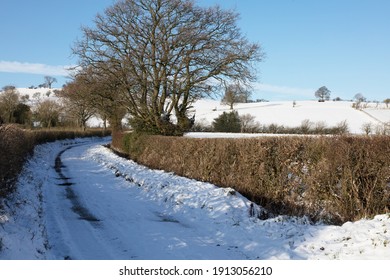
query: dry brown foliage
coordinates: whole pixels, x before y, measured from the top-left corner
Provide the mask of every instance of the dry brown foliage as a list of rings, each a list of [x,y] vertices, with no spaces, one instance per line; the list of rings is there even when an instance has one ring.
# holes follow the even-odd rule
[[[271,137],[244,139],[195,139],[179,137],[149,136],[128,136],[114,141],[117,148],[120,144],[122,151],[130,151],[130,157],[147,166],[168,171],[183,176],[213,183],[221,187],[232,187],[251,200],[265,207],[273,214],[306,215],[314,221],[321,220],[336,224],[388,212],[390,207],[390,138],[385,136],[367,137],[348,136],[320,137]]]
[[[109,135],[110,131],[102,132],[101,130],[83,131],[61,130],[39,130],[33,131],[20,129],[15,125],[4,125],[0,127],[0,197],[3,197],[11,193],[14,189],[17,178],[22,169],[27,158],[33,151],[35,145],[63,139],[73,139],[77,137],[88,137]]]
[[[31,151],[33,146],[31,137],[26,133],[22,130],[13,125],[5,125],[0,127],[0,197],[5,195],[12,191],[17,174],[19,173],[27,156]]]

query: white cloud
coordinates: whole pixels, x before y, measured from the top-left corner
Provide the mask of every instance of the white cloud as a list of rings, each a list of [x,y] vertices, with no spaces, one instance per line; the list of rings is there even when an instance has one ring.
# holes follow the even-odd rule
[[[253,86],[254,89],[263,92],[280,94],[284,95],[295,96],[310,97],[314,96],[314,91],[316,91],[312,89],[298,88],[283,86],[270,85],[268,84],[255,83]]]
[[[41,74],[41,75],[64,76],[68,76],[70,72],[67,69],[71,68],[71,66],[54,66],[42,64],[30,63],[11,61],[0,61],[0,72],[15,73]]]

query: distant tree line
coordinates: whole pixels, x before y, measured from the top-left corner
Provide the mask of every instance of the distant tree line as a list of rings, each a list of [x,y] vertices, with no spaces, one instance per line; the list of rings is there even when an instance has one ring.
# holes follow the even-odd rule
[[[0,123],[14,123],[29,127],[33,126],[33,122],[39,122],[41,126],[50,128],[59,124],[62,107],[55,101],[47,99],[43,100],[37,100],[37,105],[33,108],[25,103],[29,100],[29,96],[21,96],[17,89],[13,86],[5,86],[0,93]]]
[[[27,95],[22,96],[14,86],[4,86],[0,92],[0,123],[17,123],[26,127],[37,126],[49,128],[59,126],[77,127],[86,131],[88,120],[94,116],[101,118],[105,129],[110,124],[120,123],[126,114],[126,108],[118,101],[116,91],[112,84],[95,79],[93,75],[78,75],[73,81],[66,84],[62,90],[47,91],[46,97],[53,95],[58,98],[50,100],[37,91],[31,98]],[[298,128],[290,128],[275,124],[264,126],[255,121],[255,117],[249,114],[239,115],[233,110],[229,113],[225,112],[212,123],[211,127],[198,122],[190,131],[244,132],[281,133],[317,133],[321,134],[325,131],[331,132],[324,124],[307,122]],[[233,102],[245,102],[250,95],[248,91],[243,91],[236,86],[227,86],[223,102],[228,104],[229,91],[233,91],[236,95]],[[388,123],[385,128],[375,127],[368,122],[362,127],[362,131],[366,134],[376,133],[381,135],[384,128],[388,135]],[[355,94],[353,106],[357,109],[365,108],[367,99],[361,94]],[[388,109],[390,102],[390,97],[383,101]],[[348,131],[340,124],[337,131]]]
[[[37,85],[39,86],[35,86],[33,85],[28,88],[30,89],[47,88],[51,89],[53,84],[53,83],[57,83],[57,79],[51,76],[44,76],[44,83]]]
[[[0,93],[0,124],[5,123],[17,123],[24,124],[30,122],[31,117],[30,106],[26,105],[20,101],[20,96],[18,92],[14,86],[4,86]]]
[[[321,86],[314,94],[316,98],[318,98],[319,103],[320,102],[324,102],[330,100],[330,95],[331,91],[325,86]],[[369,101],[367,99],[362,93],[356,93],[351,101],[355,101],[354,102],[352,106],[357,109],[362,109],[363,105],[362,104]],[[390,98],[388,98],[382,101],[385,103],[385,104],[388,109],[390,102]],[[339,101],[343,100],[339,97],[337,97],[332,100],[334,101]],[[378,104],[381,102],[377,101],[373,101],[373,102]]]
[[[86,121],[93,115],[91,114],[80,116],[80,113],[77,111],[78,107],[76,102],[69,102],[66,93],[66,89],[60,90],[48,91],[45,97],[49,97],[52,93],[58,98],[54,99],[42,98],[39,92],[33,95],[33,99],[30,99],[29,95],[22,96],[14,86],[4,86],[0,92],[0,124],[7,123],[12,123],[19,124],[25,127],[32,127],[36,126],[48,128],[59,126],[73,127],[77,126],[85,130],[86,126]]]

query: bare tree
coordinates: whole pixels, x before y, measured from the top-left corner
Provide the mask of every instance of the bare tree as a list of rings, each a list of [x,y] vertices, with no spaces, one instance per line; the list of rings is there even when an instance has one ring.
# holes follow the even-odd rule
[[[75,78],[76,81],[84,86],[83,87],[87,89],[88,94],[84,94],[82,97],[87,104],[93,109],[95,113],[101,117],[103,121],[105,130],[107,127],[107,121],[109,122],[110,126],[114,131],[122,129],[122,120],[126,114],[126,106],[125,91],[122,84],[118,81],[116,76],[102,72],[101,69],[89,67],[78,73]]]
[[[253,63],[261,60],[262,56],[259,45],[249,43],[236,25],[238,14],[232,11],[225,11],[218,7],[206,8],[196,6],[191,0],[120,0],[95,18],[95,28],[83,28],[83,39],[77,42],[73,50],[79,57],[81,68],[92,67],[105,76],[110,76],[109,80],[115,80],[126,101],[126,108],[139,126],[162,134],[177,134],[189,129],[193,123],[188,113],[191,103],[206,94],[210,94],[225,81],[238,81],[245,83],[255,80]],[[177,123],[170,121],[173,113],[176,117]]]
[[[19,103],[19,93],[15,87],[13,86],[4,86],[0,95],[0,116],[4,123],[9,123],[13,122],[14,113],[16,110]]]
[[[57,79],[53,77],[49,76],[46,76],[44,77],[45,83],[50,90],[52,88],[52,84],[57,82]]]
[[[363,95],[362,93],[358,93],[354,96],[354,100],[357,102],[362,103],[360,102],[365,102],[366,100],[366,99]]]
[[[83,80],[79,77],[74,80],[73,82],[67,83],[63,89],[58,95],[63,98],[64,108],[69,115],[75,120],[77,124],[82,130],[86,131],[86,124],[89,119],[93,116],[96,111],[92,104],[91,99],[91,88],[83,82]]]
[[[363,131],[367,136],[371,134],[373,130],[373,125],[370,121],[369,123],[364,123],[361,128]]]
[[[250,114],[245,114],[240,116],[241,132],[242,133],[254,133],[259,131],[260,130],[260,126],[259,122],[256,122],[256,117]]]
[[[366,98],[362,95],[364,94],[358,93],[354,96],[355,103],[353,105],[354,108],[358,110],[362,109],[362,103],[366,101]]]
[[[320,103],[321,102],[325,102],[323,101],[328,100],[330,99],[330,95],[331,91],[325,86],[323,86],[319,88],[315,93],[315,97],[319,98]]]
[[[56,126],[59,120],[60,113],[61,109],[61,107],[57,102],[50,100],[45,100],[43,101],[38,103],[37,107],[35,109],[35,115],[36,119],[40,122],[42,126],[49,128]]]
[[[225,87],[225,93],[222,100],[222,103],[230,106],[230,109],[233,110],[233,107],[235,103],[246,103],[248,100],[250,95],[250,91],[244,86],[239,84],[240,83],[233,83],[235,84],[230,84]]]
[[[387,109],[390,103],[390,98],[388,98],[383,101],[386,105],[386,107]]]

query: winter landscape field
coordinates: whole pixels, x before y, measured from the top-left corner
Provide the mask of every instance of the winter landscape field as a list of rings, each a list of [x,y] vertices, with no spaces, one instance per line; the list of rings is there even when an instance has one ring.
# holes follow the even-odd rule
[[[389,70],[389,0],[344,1],[174,0],[141,0],[57,1],[56,6],[47,0],[29,1],[2,1],[0,60],[0,278],[5,279],[200,279],[254,279],[258,277],[273,279],[361,279],[386,277],[390,259],[390,101],[388,82]]]
[[[95,138],[58,141],[38,146],[19,177],[16,193],[2,202],[4,206],[0,213],[0,260],[28,259],[78,260],[119,259],[150,260],[158,259],[209,260],[235,259],[239,260],[274,259],[285,260],[302,259],[385,260],[390,258],[390,215],[386,212],[374,218],[345,223],[341,226],[332,226],[321,223],[311,224],[308,219],[283,216],[262,220],[249,216],[250,211],[261,211],[261,206],[255,205],[231,189],[223,189],[211,184],[183,178],[163,171],[151,170],[116,155],[105,146],[112,140]],[[363,123],[369,122],[375,125],[383,125],[390,120],[390,111],[382,104],[376,108],[369,107],[363,111],[353,109],[349,102],[331,102],[300,101],[294,108],[291,102],[279,102],[238,104],[235,109],[240,113],[251,113],[260,122],[296,126],[306,119],[315,122],[324,121],[330,126],[346,120],[352,133],[360,134]],[[210,122],[227,107],[214,100],[200,100],[194,107],[197,119],[202,122]],[[244,134],[188,133],[187,137],[261,137],[261,135]]]
[[[377,129],[389,128],[390,116],[390,107],[384,103],[376,102],[364,102],[360,110],[353,108],[354,101],[336,101],[318,102],[317,100],[295,101],[279,101],[247,103],[239,103],[235,104],[233,109],[240,115],[250,115],[254,117],[254,121],[260,125],[269,125],[274,124],[287,127],[297,127],[301,126],[303,122],[308,121],[314,126],[319,125],[333,127],[345,122],[350,133],[357,134],[365,134],[364,125],[371,125],[371,134],[375,134]],[[190,113],[195,115],[195,121],[197,125],[210,126],[215,118],[216,118],[224,112],[231,112],[229,106],[221,103],[220,97],[216,95],[215,99],[202,99],[194,103]],[[28,96],[27,104],[33,106],[45,100],[49,100],[61,102],[55,93],[57,89],[37,88],[39,89],[17,88],[21,96]],[[104,123],[99,119],[93,116],[88,122],[89,126],[94,127],[102,127]],[[126,124],[126,118],[122,122]],[[257,135],[250,134],[252,137]],[[246,135],[240,134],[241,137]]]

